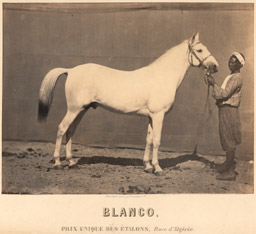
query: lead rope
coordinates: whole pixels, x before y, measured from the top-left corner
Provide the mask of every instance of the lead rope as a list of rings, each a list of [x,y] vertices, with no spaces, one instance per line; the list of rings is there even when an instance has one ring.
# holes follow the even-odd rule
[[[193,156],[198,157],[197,152],[197,146],[201,138],[202,134],[202,130],[204,129],[206,121],[207,122],[208,122],[212,113],[212,109],[211,109],[209,100],[210,92],[210,85],[207,80],[207,74],[205,74],[204,78],[207,85],[207,92],[206,101],[204,107],[203,112],[201,116],[200,121],[198,125],[197,134],[197,140],[195,144],[194,150],[192,154]],[[208,115],[206,119],[205,116],[207,113],[207,108],[208,110]],[[205,122],[204,120],[205,118]]]

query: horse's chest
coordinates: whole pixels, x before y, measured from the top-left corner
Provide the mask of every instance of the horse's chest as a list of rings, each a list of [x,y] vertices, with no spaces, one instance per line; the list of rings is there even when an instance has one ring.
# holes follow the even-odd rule
[[[168,111],[171,107],[174,101],[175,96],[175,92],[170,92],[170,90],[166,90],[162,89],[164,90],[154,93],[151,97],[148,103],[149,110],[153,112],[164,111],[164,112]]]

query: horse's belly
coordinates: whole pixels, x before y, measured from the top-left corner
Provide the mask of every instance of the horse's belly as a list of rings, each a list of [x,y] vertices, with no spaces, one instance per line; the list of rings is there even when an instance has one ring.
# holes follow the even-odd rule
[[[146,113],[146,102],[141,100],[140,102],[139,102],[135,100],[129,100],[119,99],[118,97],[112,96],[112,99],[106,99],[108,98],[102,99],[96,99],[96,103],[97,102],[106,107],[108,107],[114,110],[125,113],[135,113],[142,114]]]
[[[97,86],[96,90],[94,98],[96,102],[101,103],[101,104],[112,108],[125,113],[138,112],[143,109],[147,108],[147,96],[145,90],[139,89],[137,86],[137,89],[131,88],[126,86],[115,88],[115,86],[109,87],[103,87]]]

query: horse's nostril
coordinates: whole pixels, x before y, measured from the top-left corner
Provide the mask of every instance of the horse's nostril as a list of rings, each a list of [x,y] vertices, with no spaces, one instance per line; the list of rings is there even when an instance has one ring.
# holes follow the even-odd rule
[[[211,67],[210,65],[209,69],[212,73],[216,73],[218,71],[217,66],[216,64],[211,64]]]

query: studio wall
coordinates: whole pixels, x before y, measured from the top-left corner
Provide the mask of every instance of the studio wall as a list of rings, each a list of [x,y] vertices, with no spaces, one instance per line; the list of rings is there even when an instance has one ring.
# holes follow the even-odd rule
[[[254,31],[253,4],[176,4],[172,3],[88,4],[19,4],[11,3],[3,5],[3,65],[2,134],[3,140],[42,141],[54,142],[58,125],[65,115],[66,107],[64,90],[65,78],[60,79],[55,89],[54,100],[47,122],[43,124],[37,123],[38,96],[41,83],[44,77],[49,70],[56,67],[72,67],[86,63],[95,63],[122,70],[133,70],[148,65],[172,47],[191,37],[196,32],[200,32],[200,40],[204,43],[220,64],[219,71],[215,76],[216,80],[220,85],[229,72],[227,63],[232,51],[240,51],[246,56],[246,65],[241,71],[243,82],[242,100],[240,110],[243,139],[242,143],[238,148],[238,157],[247,158],[253,156],[254,116],[254,66]],[[204,81],[204,72],[197,68],[190,68],[177,92],[173,108],[166,116],[163,128],[161,149],[178,152],[192,151],[197,142],[198,151],[205,154],[218,155],[223,154],[219,141],[218,128],[218,112],[213,100],[210,96],[210,112],[203,113],[207,92],[207,86]],[[148,119],[144,117],[117,114],[98,108],[94,110],[89,110],[81,122],[74,137],[74,143],[91,146],[114,147],[131,147],[144,149]],[[200,128],[200,137],[197,136]]]

